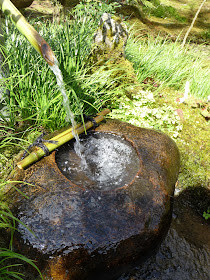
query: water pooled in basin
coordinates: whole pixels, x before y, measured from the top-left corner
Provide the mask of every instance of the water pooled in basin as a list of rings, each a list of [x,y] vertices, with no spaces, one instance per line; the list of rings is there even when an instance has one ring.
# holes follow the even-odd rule
[[[139,169],[139,158],[134,147],[127,141],[118,136],[107,133],[99,133],[95,132],[80,139],[82,147],[81,154],[85,159],[85,163],[74,153],[73,142],[62,147],[56,154],[56,161],[59,168],[66,177],[76,184],[84,187],[105,190],[109,190],[124,186],[125,185],[130,183],[136,175]]]
[[[61,91],[63,98],[63,105],[67,115],[66,114],[66,119],[69,123],[71,120],[72,128],[73,128],[72,133],[76,140],[75,146],[75,150],[77,154],[81,157],[81,150],[79,137],[74,128],[75,128],[76,124],[73,113],[70,109],[68,96],[67,95],[65,90],[65,86],[63,80],[63,76],[61,71],[59,67],[57,59],[56,58],[53,66],[49,66],[51,70],[52,70],[56,77],[57,83],[60,91]]]

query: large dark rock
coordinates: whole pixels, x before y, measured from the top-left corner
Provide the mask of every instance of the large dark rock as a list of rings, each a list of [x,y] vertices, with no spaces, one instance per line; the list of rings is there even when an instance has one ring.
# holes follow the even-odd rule
[[[11,0],[12,3],[18,8],[24,8],[28,7],[32,4],[33,0]]]
[[[170,224],[173,192],[179,169],[179,153],[175,143],[165,134],[152,130],[140,128],[124,123],[112,120],[98,127],[95,131],[108,136],[108,152],[111,158],[110,146],[112,141],[110,137],[119,138],[126,144],[126,156],[130,155],[134,166],[129,168],[129,176],[125,178],[124,173],[127,168],[127,164],[122,163],[122,178],[125,183],[110,184],[107,188],[93,186],[91,180],[82,175],[82,184],[75,176],[72,181],[65,177],[64,169],[60,170],[55,161],[66,148],[71,160],[74,161],[75,156],[70,147],[63,148],[38,162],[23,172],[19,178],[35,186],[24,184],[19,189],[29,197],[26,198],[19,194],[9,191],[9,195],[12,205],[11,209],[16,211],[18,218],[34,232],[35,236],[20,224],[14,239],[14,248],[25,255],[36,260],[36,263],[47,279],[107,279],[112,279],[132,265],[135,261],[143,258],[157,246],[167,231]],[[114,154],[120,149],[117,144],[114,149]],[[120,165],[119,156],[117,160],[116,166]],[[110,164],[106,160],[104,167]],[[64,158],[64,165],[69,162]]]

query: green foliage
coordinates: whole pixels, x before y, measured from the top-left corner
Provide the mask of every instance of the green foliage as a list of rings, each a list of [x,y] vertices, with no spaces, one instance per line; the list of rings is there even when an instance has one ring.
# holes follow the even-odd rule
[[[1,138],[0,147],[0,152],[8,147],[13,147],[13,150],[15,146],[22,148],[24,144],[28,144],[31,143],[22,137],[32,130],[33,132],[33,129],[32,128],[28,128],[23,132],[19,132],[12,128],[4,125],[0,125],[0,140]]]
[[[201,34],[202,38],[206,40],[210,40],[210,30],[205,30],[207,31],[203,31]]]
[[[96,21],[92,22],[94,30],[96,28],[101,17],[104,12],[114,14],[117,7],[119,7],[119,4],[116,2],[106,3],[111,1],[92,0],[89,1],[85,0],[87,1],[82,1],[73,9],[73,13],[77,16],[79,16],[81,19],[89,17],[91,18],[92,17],[96,19]]]
[[[19,266],[23,265],[24,262],[27,263],[33,267],[38,271],[41,278],[42,280],[43,278],[40,271],[39,271],[37,267],[33,262],[33,261],[20,254],[16,253],[9,249],[1,248],[0,249],[0,279],[3,280],[8,280],[17,279],[22,280],[24,275],[18,271]],[[18,264],[17,262],[18,259]]]
[[[152,92],[140,91],[136,95],[132,96],[132,100],[125,97],[118,99],[118,101],[120,104],[118,109],[113,109],[111,113],[111,117],[120,119],[127,122],[137,126],[149,128],[153,128],[157,130],[161,130],[169,134],[171,137],[176,138],[182,129],[182,124],[181,126],[180,120],[173,107],[166,104],[161,107],[157,104],[153,95]]]
[[[193,48],[188,50],[185,48],[181,48],[181,45],[177,42],[171,42],[158,37],[156,39],[150,38],[146,41],[136,40],[131,36],[126,47],[126,56],[133,63],[139,82],[144,81],[147,77],[152,77],[161,83],[160,91],[164,87],[171,87],[177,90],[184,92],[184,89],[186,81],[190,81],[190,94],[206,99],[209,94],[210,82],[209,78],[210,74],[209,68],[204,68],[203,65],[204,59],[198,50],[196,54]]]
[[[113,79],[111,75],[111,71],[103,71],[103,76],[101,69],[92,74],[87,63],[91,49],[92,39],[102,13],[106,11],[112,12],[115,6],[95,1],[91,1],[87,3],[80,3],[65,19],[61,24],[48,22],[42,23],[38,21],[31,23],[46,40],[54,51],[59,61],[61,70],[63,74],[71,109],[78,119],[82,111],[87,114],[98,111],[119,91],[113,85]],[[55,77],[45,62],[14,27],[8,23],[10,29],[5,34],[5,51],[8,55],[7,59],[10,75],[10,77],[1,82],[6,83],[10,93],[7,103],[10,109],[10,126],[14,126],[17,121],[24,121],[53,130],[67,125],[65,119],[66,113],[63,107],[61,94],[58,88]]]
[[[174,18],[180,22],[185,22],[188,20],[184,17],[179,15],[179,14],[175,8],[171,6],[166,6],[162,4],[161,3],[159,0],[152,0],[150,1],[152,5],[153,6],[147,6],[143,7],[143,11],[147,14],[152,15],[156,17],[163,18],[169,17],[170,18]]]
[[[208,210],[203,212],[203,216],[207,221],[210,217],[210,209],[208,209]]]

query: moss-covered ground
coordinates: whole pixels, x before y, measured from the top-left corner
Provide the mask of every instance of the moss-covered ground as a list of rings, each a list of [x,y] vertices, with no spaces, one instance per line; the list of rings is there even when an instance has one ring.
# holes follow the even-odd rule
[[[193,186],[193,187],[198,186],[209,187],[210,179],[209,168],[210,160],[209,153],[210,149],[209,126],[207,119],[202,115],[208,106],[206,102],[196,99],[191,96],[183,103],[179,103],[178,98],[179,94],[173,91],[166,90],[161,97],[157,98],[157,103],[161,106],[166,103],[171,105],[177,113],[180,119],[181,125],[182,123],[182,128],[179,132],[178,136],[175,141],[180,151],[181,157],[181,165],[180,172],[177,184],[177,188],[180,189]]]
[[[207,99],[201,100],[190,95],[184,103],[179,103],[178,99],[184,95],[179,92],[165,88],[155,98],[155,107],[160,109],[164,106],[172,107],[179,117],[182,128],[175,139],[181,155],[181,165],[180,172],[177,184],[178,189],[189,187],[203,186],[209,188],[210,186],[210,174],[209,170],[210,162],[210,152],[209,107]],[[172,0],[174,1],[162,0],[160,3],[168,7],[170,6],[174,8],[174,15],[164,15],[163,11],[160,17],[155,16],[155,12],[148,12],[146,18],[146,23],[136,17],[131,17],[127,14],[128,22],[132,24],[137,36],[143,38],[147,38],[149,33],[155,36],[160,35],[163,37],[167,36],[171,40],[178,40],[181,42],[198,8],[202,1],[187,0],[182,1]],[[210,3],[207,1],[203,7],[190,34],[188,39],[193,47],[194,51],[202,51],[202,55],[205,59],[203,67],[209,68],[210,64],[210,39],[209,35],[210,29]],[[173,137],[169,130],[163,131]],[[180,18],[176,17],[178,14]]]

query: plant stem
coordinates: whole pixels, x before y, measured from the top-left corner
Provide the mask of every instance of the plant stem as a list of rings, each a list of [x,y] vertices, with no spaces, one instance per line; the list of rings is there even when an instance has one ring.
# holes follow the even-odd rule
[[[199,7],[195,15],[189,28],[186,33],[181,46],[183,48],[186,42],[186,40],[195,22],[198,16],[198,14],[199,14],[202,7],[206,1],[207,0],[203,0],[203,1]]]

